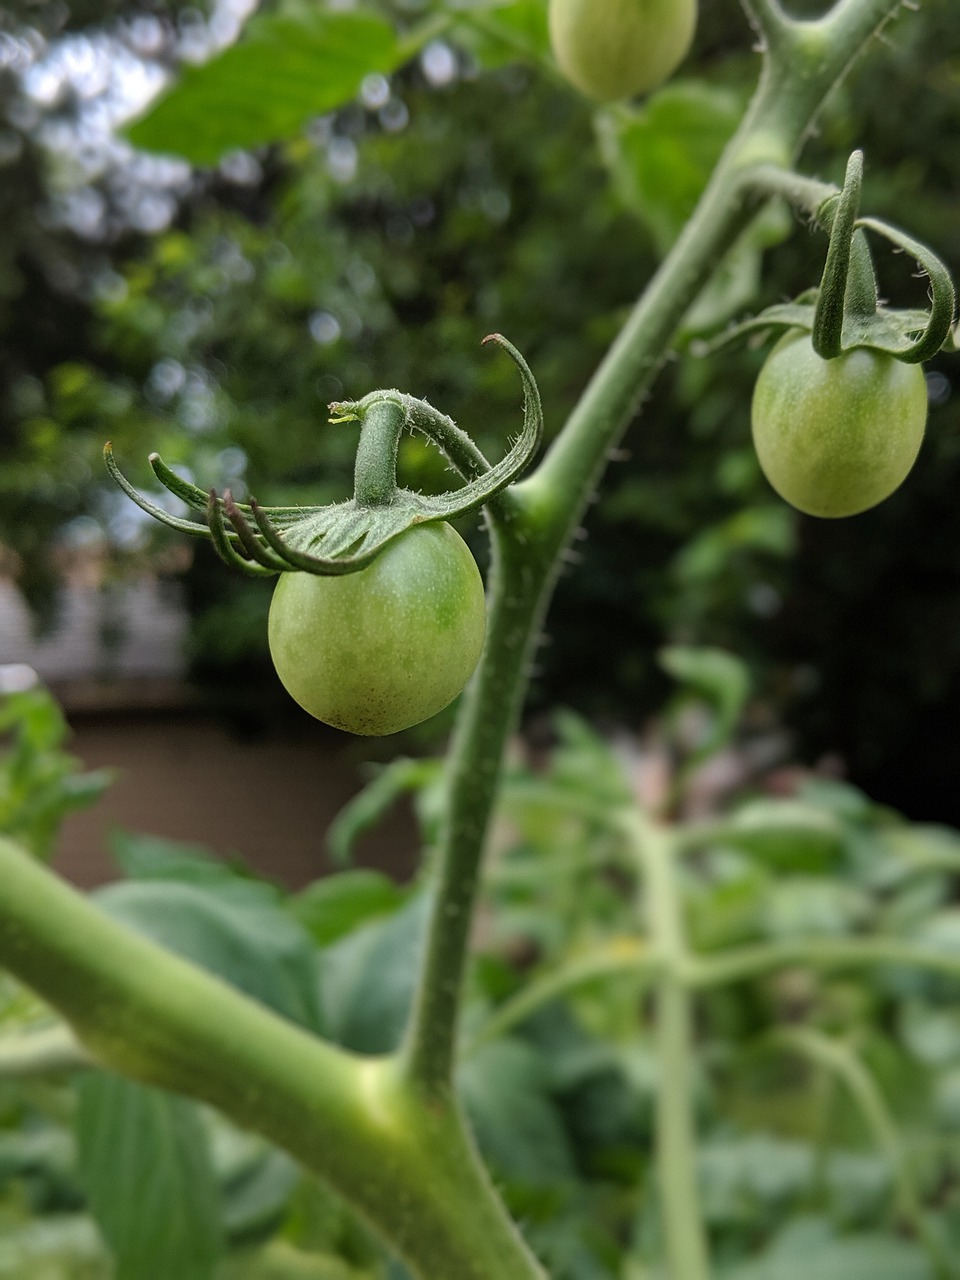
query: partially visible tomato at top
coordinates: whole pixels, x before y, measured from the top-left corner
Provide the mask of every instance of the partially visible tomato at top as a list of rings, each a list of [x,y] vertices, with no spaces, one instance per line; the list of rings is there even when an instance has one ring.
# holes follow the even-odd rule
[[[586,96],[600,103],[620,101],[645,93],[667,80],[689,51],[697,24],[697,0],[549,0],[549,27],[554,57],[565,76]]]

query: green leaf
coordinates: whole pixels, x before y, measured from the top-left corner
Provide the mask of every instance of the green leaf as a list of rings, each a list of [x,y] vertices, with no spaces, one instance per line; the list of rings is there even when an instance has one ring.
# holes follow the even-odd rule
[[[798,1219],[785,1228],[764,1258],[757,1262],[720,1272],[720,1280],[807,1280],[814,1275],[817,1280],[933,1280],[934,1271],[919,1245],[894,1236],[875,1233],[838,1237],[826,1223],[818,1219]]]
[[[0,698],[0,734],[9,735],[9,748],[0,755],[0,830],[24,843],[36,857],[47,858],[55,852],[55,843],[63,819],[72,811],[87,807],[97,801],[112,780],[112,771],[104,769],[83,773],[81,763],[62,749],[70,731],[59,707],[46,688],[37,687]]]
[[[840,822],[830,813],[796,800],[759,799],[741,806],[728,821],[720,824],[711,834],[711,843],[721,843],[748,853],[773,866],[788,870],[815,872],[824,870],[836,862],[844,847],[844,833]]]
[[[640,216],[647,225],[661,255],[672,245],[691,213],[721,153],[742,115],[743,101],[737,92],[698,82],[673,82],[648,99],[640,109],[619,108],[597,115],[601,150],[614,179],[614,189],[625,206]]]
[[[853,933],[870,921],[871,904],[867,895],[857,887],[829,877],[784,876],[770,886],[764,912],[764,931],[773,939],[808,939],[812,941],[816,936],[844,936]]]
[[[272,14],[255,17],[249,24],[240,42],[203,66],[184,69],[177,84],[163,96],[150,113],[127,131],[132,144],[146,150],[176,153],[196,164],[213,165],[225,151],[255,146],[292,137],[311,117],[332,110],[353,98],[364,76],[373,72],[390,73],[405,55],[390,24],[369,14],[307,10],[296,15]]]
[[[377,825],[397,800],[406,794],[421,791],[437,779],[442,769],[442,761],[434,759],[416,760],[400,758],[378,770],[369,783],[339,811],[327,833],[327,844],[332,858],[337,865],[346,865],[352,860],[356,842],[364,833]]]
[[[289,901],[288,908],[320,946],[326,946],[375,917],[393,913],[402,904],[404,893],[386,874],[366,869],[356,869],[325,877],[314,882]]]
[[[750,690],[748,669],[740,659],[724,650],[705,647],[670,646],[661,650],[658,656],[661,666],[683,686],[682,699],[692,693],[706,701],[714,717],[704,737],[691,754],[690,762],[700,762],[724,746],[734,733]]]
[[[266,1238],[276,1230],[282,1221],[294,1190],[301,1176],[300,1166],[283,1151],[264,1145],[259,1148],[255,1161],[242,1168],[221,1185],[223,1204],[223,1225],[232,1245]]]
[[[547,6],[544,0],[506,0],[500,3],[482,3],[471,5],[459,18],[456,30],[458,41],[463,41],[484,67],[494,68],[517,60],[535,62],[548,57],[550,48],[547,17]]]
[[[207,969],[292,1020],[316,1030],[321,1030],[317,996],[317,956],[306,932],[279,907],[265,902],[240,902],[227,899],[209,887],[166,881],[117,883],[101,889],[94,895],[100,906],[141,933]]]
[[[91,1072],[80,1081],[77,1120],[80,1177],[95,1219],[116,1260],[116,1280],[211,1280],[223,1250],[219,1200],[205,1132],[196,1106],[186,1100],[101,1072]]]
[[[330,1037],[345,1047],[360,1053],[386,1053],[395,1048],[403,1031],[413,995],[429,905],[428,895],[418,894],[388,919],[364,925],[328,948],[323,954],[321,989],[325,1026]]]
[[[280,903],[283,894],[276,885],[258,878],[236,859],[224,860],[203,845],[117,829],[110,834],[109,841],[110,852],[127,878],[139,881],[172,881],[206,887],[215,892],[218,898],[238,903],[271,905]]]
[[[534,1185],[571,1179],[574,1175],[573,1155],[556,1106],[547,1091],[548,1074],[540,1053],[517,1039],[506,1039],[482,1047],[460,1066],[457,1078],[459,1091],[482,1151],[500,1176]]]

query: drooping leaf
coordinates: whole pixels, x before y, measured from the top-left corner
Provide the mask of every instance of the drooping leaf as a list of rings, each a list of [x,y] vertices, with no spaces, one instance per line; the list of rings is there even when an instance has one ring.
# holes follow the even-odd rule
[[[355,95],[364,76],[373,72],[390,73],[407,52],[399,43],[391,25],[375,16],[353,12],[331,12],[313,7],[294,14],[266,14],[253,19],[239,42],[203,66],[184,69],[179,80],[147,115],[127,131],[132,143],[144,149],[178,154],[198,165],[214,164],[228,150],[255,146],[292,137],[310,118],[340,106]]]

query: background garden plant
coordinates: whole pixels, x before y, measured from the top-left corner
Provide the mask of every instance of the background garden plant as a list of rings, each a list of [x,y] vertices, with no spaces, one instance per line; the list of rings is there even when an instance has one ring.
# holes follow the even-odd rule
[[[930,1118],[949,1115],[954,1044],[950,998],[956,975],[949,893],[956,837],[902,824],[849,789],[810,784],[788,800],[739,804],[702,826],[676,822],[690,777],[736,733],[749,684],[739,663],[717,650],[672,649],[663,661],[706,709],[701,731],[654,802],[640,805],[631,772],[574,720],[546,773],[502,772],[549,598],[606,463],[725,253],[754,253],[769,236],[765,201],[785,196],[833,237],[821,294],[762,322],[808,325],[817,344],[853,314],[846,274],[834,270],[852,192],[789,171],[829,91],[899,6],[877,0],[843,0],[827,16],[799,21],[768,2],[750,12],[765,45],[759,87],[696,206],[569,418],[530,471],[486,503],[491,553],[486,651],[460,708],[451,752],[443,767],[395,765],[336,833],[341,843],[396,789],[422,792],[427,853],[420,891],[404,895],[376,877],[347,872],[290,898],[234,869],[132,841],[118,851],[129,880],[104,891],[96,911],[8,842],[3,845],[2,957],[12,973],[54,1006],[68,1023],[8,1041],[10,1073],[78,1070],[79,1182],[124,1275],[213,1274],[227,1242],[266,1235],[287,1212],[295,1174],[276,1148],[287,1150],[357,1211],[413,1273],[426,1276],[645,1275],[783,1275],[821,1255],[823,1274],[886,1269],[891,1277],[953,1274],[953,1152]],[[183,125],[205,94],[229,102],[231,57],[250,70],[269,40],[350,32],[351,88],[364,70],[388,72],[438,28],[409,29],[401,40],[371,19],[323,14],[314,19],[264,18],[244,45],[188,77],[133,134],[143,144],[192,147]],[[922,245],[915,250],[936,285],[929,314],[877,315],[895,352],[917,358],[948,342],[953,293]],[[483,854],[497,797],[512,813],[520,839],[490,869],[491,927],[466,973]],[[145,1140],[119,1161],[118,1133],[163,1134],[170,1153],[154,1239],[122,1193],[156,1169]],[[377,1269],[377,1250],[338,1209],[330,1210],[321,1265]],[[779,1105],[784,1077],[807,1104],[774,1138],[747,1138],[757,1096]],[[472,30],[515,31],[522,46],[535,46],[538,7],[517,5],[473,16]],[[918,1075],[919,1150],[890,1117],[899,1072]],[[267,141],[278,120],[254,115],[238,137],[225,111],[201,161],[224,147]],[[209,531],[252,558],[236,508],[214,496]],[[176,1094],[207,1103],[274,1146],[254,1146]],[[11,997],[11,1023],[43,1018],[18,989]],[[744,1023],[775,1028],[745,1054],[737,1042]],[[179,1245],[161,1227],[172,1203],[188,1225]],[[230,1215],[231,1192],[246,1187],[259,1213]],[[279,1246],[243,1267],[296,1266]],[[701,1010],[703,1055],[694,1056],[694,1008]],[[292,1214],[286,1242],[308,1248]],[[823,254],[807,268],[807,287],[820,279]],[[849,1135],[832,1122],[835,1105],[850,1122]],[[526,966],[510,947],[534,944]],[[55,1165],[36,1161],[45,1188]],[[500,1187],[474,1151],[474,1135]]]

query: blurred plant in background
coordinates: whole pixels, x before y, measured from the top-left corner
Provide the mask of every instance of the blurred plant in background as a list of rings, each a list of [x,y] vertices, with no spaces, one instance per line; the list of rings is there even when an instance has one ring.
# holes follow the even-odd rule
[[[957,1276],[960,1239],[960,915],[954,902],[960,837],[948,828],[911,824],[849,786],[800,771],[753,765],[762,736],[742,723],[747,687],[737,663],[711,650],[673,650],[664,659],[684,679],[654,749],[624,735],[612,747],[570,712],[556,718],[556,748],[535,765],[518,755],[508,772],[480,924],[457,1085],[496,1181],[553,1275],[571,1280],[654,1275],[661,1249],[651,1158],[662,1071],[648,997],[657,972],[649,889],[618,816],[642,793],[648,805],[673,806],[684,922],[696,971],[696,1084],[700,1188],[718,1275],[727,1280],[866,1275],[891,1280]],[[8,978],[0,989],[0,1275],[14,1280],[150,1280],[215,1271],[222,1280],[402,1280],[404,1273],[335,1198],[282,1153],[193,1102],[98,1072],[84,1073],[63,1050],[46,1008]],[[112,849],[121,879],[95,894],[100,907],[210,969],[292,1019],[362,1053],[389,1052],[400,1036],[415,983],[428,873],[402,888],[380,873],[350,866],[293,894],[201,849],[131,833],[116,833]],[[414,791],[427,848],[436,834],[438,762],[398,760],[344,812],[330,837],[338,858],[407,791]],[[23,793],[51,796],[49,756],[23,752],[23,734],[54,733],[58,712],[36,688],[3,703],[21,738],[2,775],[18,770]],[[741,761],[738,781],[716,786],[709,812],[702,806],[704,772],[723,756]],[[78,787],[61,768],[60,810],[77,801]],[[106,779],[88,777],[82,789],[88,798]],[[23,831],[22,819],[3,817],[2,829]]]

